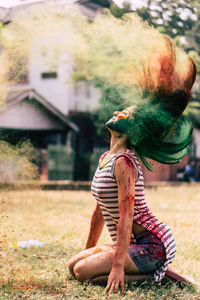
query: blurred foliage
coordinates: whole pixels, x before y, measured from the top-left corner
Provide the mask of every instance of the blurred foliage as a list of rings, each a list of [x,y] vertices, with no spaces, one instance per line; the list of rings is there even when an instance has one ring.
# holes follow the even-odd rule
[[[0,24],[0,33],[1,31],[4,26],[4,25],[1,21]]]
[[[136,11],[140,17],[156,28],[161,32],[168,35],[176,41],[177,45],[183,48],[194,59],[196,63],[198,68],[198,72],[200,72],[200,46],[199,48],[200,40],[200,4],[198,0],[174,0],[176,1],[167,0],[162,2],[159,0],[147,0],[147,6],[136,10]]]
[[[190,117],[195,128],[196,128],[200,129],[200,101],[191,101],[191,104],[190,102],[188,113]]]
[[[169,35],[176,43],[180,47],[184,49],[194,60],[197,66],[197,72],[200,73],[200,4],[199,0],[173,0],[175,1],[167,0],[163,1],[157,0],[147,0],[147,6],[136,9],[137,14],[150,25],[158,29],[161,33]],[[113,86],[109,85],[102,81],[100,81],[97,85],[101,90],[103,95],[100,101],[100,106],[96,111],[94,115],[95,124],[97,128],[97,133],[102,136],[105,132],[105,123],[112,115],[115,110],[123,109],[120,104],[124,102],[124,92],[126,88],[118,85]],[[193,123],[194,127],[200,128],[200,96],[199,77],[197,77],[196,83],[188,109],[188,113]],[[116,5],[112,4],[110,10],[113,15],[118,18],[123,18],[123,15],[131,11],[131,7],[130,2],[125,1],[121,9]]]
[[[124,103],[127,103],[127,87],[123,85],[115,84],[117,85],[112,85],[99,78],[97,78],[92,82],[96,87],[101,89],[102,96],[100,101],[100,105],[98,109],[94,112],[93,119],[94,123],[97,130],[97,135],[102,139],[104,139],[106,135],[105,134],[106,131],[105,124],[113,115],[114,111],[119,111],[124,109]]]
[[[140,16],[150,24],[164,32],[168,35],[174,38],[187,35],[187,32],[191,30],[197,20],[197,5],[196,7],[197,1],[195,0],[189,0],[191,1],[183,0],[173,0],[175,1],[167,0],[163,1],[157,0],[147,0],[147,6],[136,10],[139,16]]]
[[[129,2],[125,2],[124,1],[123,6],[122,8],[119,7],[113,3],[112,3],[110,7],[110,11],[116,18],[120,18],[126,13],[130,12],[131,10],[131,4]]]
[[[26,141],[14,146],[5,141],[0,141],[0,182],[10,182],[22,180],[27,180],[38,179],[38,169],[34,162],[37,160],[37,150],[35,150],[30,142]]]

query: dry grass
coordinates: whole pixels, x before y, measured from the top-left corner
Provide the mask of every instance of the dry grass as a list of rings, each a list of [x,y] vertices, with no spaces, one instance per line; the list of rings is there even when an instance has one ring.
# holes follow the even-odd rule
[[[1,214],[1,248],[0,279],[1,283],[0,294],[0,299],[102,299],[104,287],[94,286],[87,283],[82,285],[75,281],[69,274],[67,268],[67,262],[70,257],[84,248],[90,222],[90,218],[95,202],[89,192],[49,191],[34,191],[1,191],[2,206],[4,210]],[[149,283],[129,285],[123,295],[113,295],[113,299],[157,299],[200,299],[200,212],[200,186],[182,187],[162,187],[146,190],[146,197],[149,201],[150,207],[157,216],[172,227],[176,239],[178,251],[172,268],[191,277],[196,281],[197,285],[190,285],[180,286],[171,282],[164,286],[155,286]],[[44,246],[40,248],[33,247],[29,249],[24,249],[17,247],[13,247],[13,243],[30,239],[36,239],[44,242]],[[103,243],[111,241],[105,228],[99,243]]]

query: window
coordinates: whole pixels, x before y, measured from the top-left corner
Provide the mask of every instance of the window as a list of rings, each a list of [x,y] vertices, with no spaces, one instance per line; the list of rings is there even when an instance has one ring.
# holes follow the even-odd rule
[[[41,74],[41,78],[44,79],[52,79],[57,78],[57,72],[44,72],[42,73]]]
[[[9,81],[15,83],[28,83],[29,81],[28,62],[28,58],[24,56],[22,56],[18,59],[13,59],[12,55],[11,57],[10,55],[10,62],[9,60],[10,66],[9,64],[8,79]]]

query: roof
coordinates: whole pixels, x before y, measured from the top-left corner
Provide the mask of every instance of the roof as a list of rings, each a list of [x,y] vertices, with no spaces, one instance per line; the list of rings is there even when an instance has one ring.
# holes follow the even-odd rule
[[[50,103],[42,96],[33,89],[31,88],[11,87],[13,88],[9,88],[9,90],[6,101],[6,109],[8,109],[14,106],[20,102],[27,98],[31,99],[35,99],[38,102],[45,108],[58,118],[66,125],[76,132],[80,132],[78,127],[74,122],[70,121],[68,117],[67,117],[63,114]],[[4,112],[4,107],[0,110],[0,114]]]
[[[14,6],[10,8],[8,8],[0,7],[0,21],[5,24],[10,22],[15,18],[23,11],[31,6],[40,4],[44,1],[39,1],[35,3],[30,3],[18,5]]]
[[[112,1],[108,0],[96,0],[90,1],[92,0],[79,0],[75,3],[79,4],[84,5],[93,10],[95,10],[101,7],[109,8],[112,3]]]
[[[109,8],[112,3],[113,3],[112,0],[93,0],[95,1],[87,0],[80,0],[75,2],[79,5],[81,10],[88,18],[93,19],[98,11],[102,9],[103,8]],[[43,0],[38,0],[38,2],[29,3],[17,5],[10,8],[0,7],[0,21],[5,24],[10,22],[17,17],[20,13],[29,8],[32,6],[36,6],[46,2]],[[66,0],[66,2],[62,0],[53,0],[55,1],[55,5],[59,3],[61,5],[68,5],[69,2]]]
[[[100,11],[105,8],[109,8],[112,3],[112,1],[106,0],[97,0],[93,1],[89,0],[80,0],[76,2],[79,5],[82,12],[84,14],[90,19],[94,19],[98,11]]]

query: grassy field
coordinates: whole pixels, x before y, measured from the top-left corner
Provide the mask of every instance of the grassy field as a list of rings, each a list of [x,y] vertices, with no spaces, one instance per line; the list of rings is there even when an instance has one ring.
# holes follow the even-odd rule
[[[88,299],[103,299],[104,288],[100,286],[94,286],[88,283],[80,284],[69,275],[67,268],[67,262],[70,257],[84,248],[89,226],[91,213],[96,202],[89,192],[49,191],[32,190],[34,191],[1,191],[1,245],[0,253],[1,257],[0,268],[0,299]],[[200,186],[161,187],[146,190],[146,197],[153,212],[162,220],[169,224],[173,230],[177,244],[177,255],[171,267],[175,270],[191,277],[196,281],[196,285],[179,285],[171,282],[163,286],[156,286],[146,282],[141,284],[137,283],[128,285],[123,295],[113,295],[111,299],[200,299],[200,190]],[[16,242],[31,239],[36,239],[45,243],[41,248],[34,247],[27,249],[16,247]],[[105,228],[99,244],[111,241]]]

